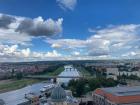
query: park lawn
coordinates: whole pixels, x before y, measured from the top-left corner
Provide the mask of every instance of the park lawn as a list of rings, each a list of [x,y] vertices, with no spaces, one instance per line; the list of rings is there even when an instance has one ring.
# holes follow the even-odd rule
[[[39,75],[36,76],[56,76],[60,74],[60,73],[64,71],[64,67],[60,67],[58,68],[52,72],[47,72],[43,74]],[[85,68],[81,67],[77,67],[77,70],[82,74],[80,75],[86,76],[90,76],[90,74]]]
[[[56,76],[60,74],[60,73],[64,71],[64,67],[60,67],[55,70],[56,71],[51,72],[47,72],[41,75],[42,76]]]
[[[6,83],[0,84],[0,93],[9,91],[19,89],[28,85],[35,84],[33,83],[41,82],[39,80],[31,79],[23,79],[19,80],[10,80],[10,81]]]
[[[85,68],[81,67],[77,67],[77,70],[82,74],[80,75],[87,76],[91,76],[91,75]]]
[[[59,75],[60,73],[64,71],[64,67],[59,67],[59,68],[54,71],[55,72],[50,73],[50,75],[55,76]]]
[[[64,67],[60,67],[53,72],[47,72],[44,74],[42,75],[45,76],[56,76],[60,74],[60,73],[64,71]],[[77,69],[81,74],[82,75],[86,76],[90,76],[90,74],[85,68],[81,67],[79,68],[78,66]]]

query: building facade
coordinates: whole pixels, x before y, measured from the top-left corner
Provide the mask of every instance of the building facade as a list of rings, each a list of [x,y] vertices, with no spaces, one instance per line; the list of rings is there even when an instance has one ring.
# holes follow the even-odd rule
[[[107,78],[114,78],[112,79],[117,80],[117,76],[121,76],[124,75],[129,76],[134,75],[140,77],[140,70],[134,71],[130,70],[126,71],[119,71],[119,69],[117,68],[106,68],[106,72]]]
[[[96,105],[140,105],[140,86],[135,86],[131,87],[118,87],[104,88],[100,88],[95,90],[92,95],[93,97],[93,101],[94,101]]]
[[[117,80],[117,76],[119,75],[119,71],[118,68],[106,68],[107,79],[108,78],[114,78],[112,79]]]
[[[78,102],[75,102],[73,96],[72,98],[72,94],[71,91],[66,91],[59,85],[57,85],[53,90],[51,94],[51,102],[47,104],[50,105],[78,105]]]

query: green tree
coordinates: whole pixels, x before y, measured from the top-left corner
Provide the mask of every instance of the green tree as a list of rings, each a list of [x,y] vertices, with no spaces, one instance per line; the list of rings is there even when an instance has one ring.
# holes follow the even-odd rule
[[[23,78],[23,74],[21,72],[17,72],[19,73],[16,73],[16,79],[22,79]]]
[[[89,81],[89,87],[91,91],[95,90],[95,89],[100,87],[101,85],[99,79],[95,78],[90,78],[92,79],[89,79],[88,83]]]
[[[13,68],[11,73],[12,77],[14,77],[15,71]]]
[[[71,86],[76,87],[76,85],[78,81],[73,79],[69,81],[68,86],[71,87]]]
[[[135,75],[131,75],[127,77],[129,78],[127,79],[138,80],[139,78],[139,77]]]
[[[70,80],[68,84],[68,88],[71,90],[73,95],[76,96],[76,86],[78,81],[73,79],[71,80]]]
[[[109,79],[105,79],[107,80],[103,82],[105,82],[104,87],[113,87],[117,85],[119,83],[111,78],[107,78]]]
[[[78,81],[78,82],[76,86],[76,93],[78,97],[79,97],[85,93],[85,87],[86,81],[82,79],[81,79],[79,80]]]

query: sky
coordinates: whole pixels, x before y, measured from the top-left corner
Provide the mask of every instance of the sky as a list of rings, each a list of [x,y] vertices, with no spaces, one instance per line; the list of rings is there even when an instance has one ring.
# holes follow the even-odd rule
[[[139,59],[140,57],[140,4],[140,0],[0,0],[0,62],[10,62],[33,61],[39,61],[62,60],[85,60],[108,59]]]

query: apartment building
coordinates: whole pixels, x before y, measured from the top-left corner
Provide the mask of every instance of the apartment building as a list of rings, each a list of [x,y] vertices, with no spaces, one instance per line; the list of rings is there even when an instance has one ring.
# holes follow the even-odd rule
[[[106,68],[107,79],[108,78],[114,78],[112,79],[117,80],[117,76],[121,76],[124,75],[128,76],[133,75],[140,77],[140,70],[132,71],[133,70],[123,71],[119,71],[119,69],[117,68]]]

